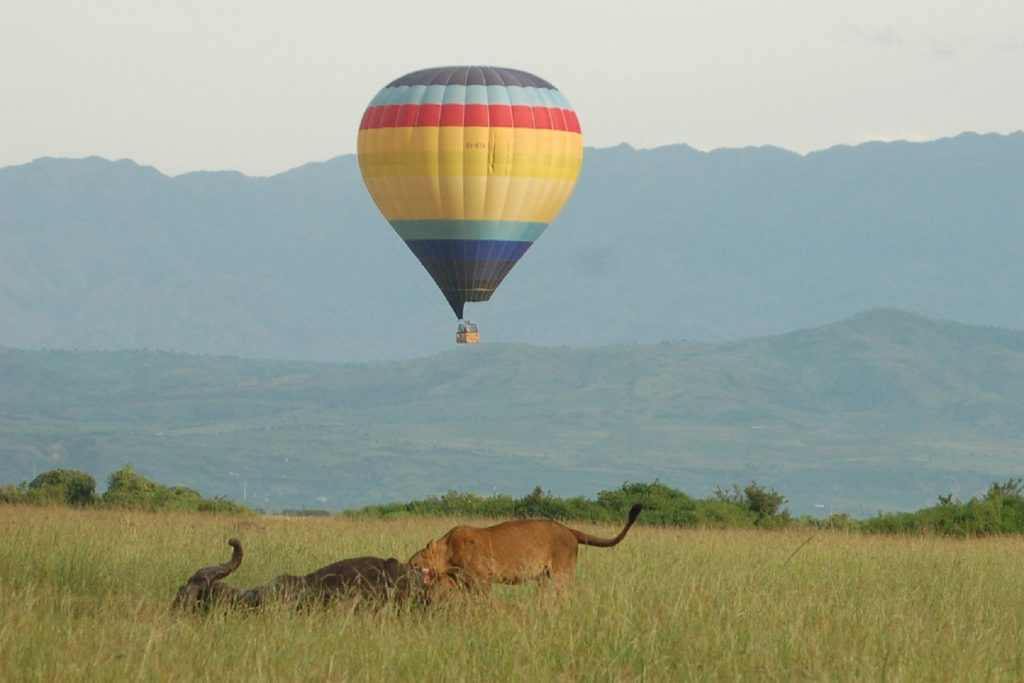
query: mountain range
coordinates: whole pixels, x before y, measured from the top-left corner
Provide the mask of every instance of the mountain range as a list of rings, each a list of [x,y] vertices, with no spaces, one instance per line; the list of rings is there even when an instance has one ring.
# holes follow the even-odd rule
[[[770,147],[698,151],[683,145],[652,149],[588,148],[578,186],[565,209],[486,304],[470,304],[466,313],[478,322],[485,342],[581,347],[687,339],[715,344],[829,323],[875,307],[894,307],[968,323],[1024,329],[1024,132],[1007,135],[968,135],[922,143],[870,143],[800,155]],[[0,344],[19,349],[153,349],[219,355],[332,362],[363,362],[424,357],[451,348],[455,320],[434,283],[376,210],[363,186],[355,156],[347,155],[261,179],[230,172],[198,172],[172,177],[128,160],[49,158],[0,170]]]
[[[192,486],[207,496],[224,495],[270,510],[293,508],[344,509],[442,494],[450,490],[523,495],[538,485],[558,495],[593,495],[626,482],[659,480],[700,498],[751,480],[780,491],[794,514],[848,513],[855,516],[925,507],[949,492],[963,499],[982,493],[989,483],[1022,476],[1024,455],[1024,332],[944,321],[893,309],[875,309],[833,324],[716,345],[683,341],[582,348],[556,348],[494,343],[453,349],[420,359],[361,364],[258,360],[141,350],[112,352],[0,350],[0,482],[21,482],[48,468],[67,467],[88,471],[100,481],[126,463],[159,482]]]

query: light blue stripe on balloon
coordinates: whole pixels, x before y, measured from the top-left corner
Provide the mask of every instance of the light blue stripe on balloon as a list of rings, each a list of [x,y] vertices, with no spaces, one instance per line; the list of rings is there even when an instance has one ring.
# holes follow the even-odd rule
[[[536,222],[465,220],[398,220],[390,223],[403,240],[483,240],[529,242],[535,241],[546,228],[548,224]]]
[[[459,85],[447,85],[444,91],[442,104],[464,104],[465,102],[467,89],[465,85]]]
[[[491,85],[487,87],[487,104],[507,105],[511,104],[507,87],[499,85]]]
[[[544,106],[543,97],[536,88],[530,87],[511,86],[507,90],[509,95],[510,101],[513,106],[519,105],[534,106]]]
[[[458,85],[432,85],[430,86],[401,86],[385,88],[374,97],[369,106],[412,104],[444,104],[448,103],[469,104],[498,104],[555,107],[565,109],[573,109],[568,101],[560,91],[545,88],[492,85],[488,86],[474,85],[470,86]]]
[[[471,85],[466,86],[464,100],[464,104],[488,104],[488,91],[486,86],[482,85]]]
[[[562,108],[562,105],[558,98],[554,97],[553,94],[554,91],[548,90],[540,93],[544,100],[547,107],[554,108]]]
[[[411,101],[412,103],[425,104],[439,104],[443,103],[446,86],[437,84],[433,85],[427,86],[420,99]]]
[[[553,99],[557,107],[564,109],[572,110],[573,108],[569,101],[561,91],[557,90],[546,90],[546,94]]]

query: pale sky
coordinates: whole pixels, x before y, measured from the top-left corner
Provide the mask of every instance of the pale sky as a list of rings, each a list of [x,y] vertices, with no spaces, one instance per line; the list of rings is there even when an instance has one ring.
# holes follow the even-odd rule
[[[891,139],[930,140],[966,131],[1007,133],[1024,128],[1024,0],[861,0],[701,0],[523,0],[495,2],[484,0],[280,0],[0,0],[0,167],[24,163],[43,156],[129,158],[172,175],[198,170],[238,170],[249,175],[269,175],[355,151],[356,132],[364,107],[384,84],[415,69],[452,64],[483,64],[524,69],[550,81],[566,95],[579,114],[586,146],[605,147],[624,142],[643,149],[681,142],[703,150],[769,144],[803,153],[836,145]]]

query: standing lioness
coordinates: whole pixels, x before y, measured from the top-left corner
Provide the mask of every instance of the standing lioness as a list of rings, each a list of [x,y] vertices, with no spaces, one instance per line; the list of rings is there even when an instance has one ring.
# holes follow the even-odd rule
[[[638,502],[630,510],[627,523],[617,536],[608,539],[596,537],[549,520],[527,520],[511,521],[484,528],[465,526],[454,527],[444,537],[429,542],[426,547],[413,555],[407,564],[421,572],[424,585],[438,584],[450,587],[457,586],[486,588],[491,582],[514,583],[550,577],[558,586],[565,587],[572,585],[579,544],[601,547],[614,547],[624,538],[643,508]]]

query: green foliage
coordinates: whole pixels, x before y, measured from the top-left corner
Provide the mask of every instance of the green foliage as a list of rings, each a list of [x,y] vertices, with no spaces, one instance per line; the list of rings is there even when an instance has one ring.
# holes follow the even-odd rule
[[[154,509],[158,490],[161,486],[134,472],[130,464],[126,464],[123,468],[114,472],[109,475],[107,489],[103,496],[103,501],[106,506],[133,509]]]
[[[205,499],[195,490],[181,486],[170,487],[154,482],[135,472],[129,464],[109,475],[107,491],[103,495],[103,502],[106,507],[146,510],[174,510],[235,513],[251,511],[247,508],[224,498]]]
[[[949,496],[940,496],[938,505],[915,512],[886,514],[867,520],[857,520],[844,513],[837,513],[824,520],[803,517],[794,522],[787,509],[781,509],[786,500],[780,493],[753,482],[745,486],[734,485],[729,489],[716,489],[711,499],[699,500],[657,481],[649,483],[625,483],[616,489],[599,492],[595,502],[582,497],[561,499],[538,487],[518,500],[506,495],[485,498],[471,493],[448,492],[442,496],[401,504],[371,506],[342,514],[360,518],[388,518],[421,515],[544,518],[620,524],[634,503],[641,502],[646,507],[639,523],[652,525],[719,528],[779,528],[797,524],[807,527],[880,533],[922,533],[961,536],[1024,533],[1024,480],[1012,479],[1004,483],[993,483],[984,496],[962,503]]]
[[[10,485],[0,485],[0,504],[13,504],[25,502],[25,494],[21,487]]]
[[[28,484],[24,497],[25,502],[41,504],[58,504],[78,506],[91,505],[97,503],[96,488],[96,481],[91,475],[77,470],[61,469],[56,469],[40,474]]]
[[[790,520],[788,511],[784,510],[780,513],[779,508],[786,502],[786,498],[773,489],[766,489],[753,481],[741,489],[738,484],[733,485],[732,490],[726,492],[720,488],[716,489],[715,496],[720,501],[743,507],[750,511],[755,517],[755,525],[762,527],[776,527],[786,525]]]
[[[519,499],[514,502],[513,511],[514,516],[520,518],[577,519],[587,519],[594,520],[603,518],[600,511],[593,509],[593,503],[582,497],[563,499],[554,496],[549,492],[544,492],[538,485],[531,493]]]
[[[1004,483],[992,483],[984,496],[973,498],[966,502],[954,499],[952,495],[940,496],[937,505],[911,513],[882,514],[861,523],[861,528],[866,531],[888,533],[934,533],[957,536],[977,536],[1012,533],[1024,533],[1024,481],[1012,478]]]
[[[651,483],[623,483],[618,489],[599,492],[597,498],[598,505],[624,515],[634,503],[641,502],[645,505],[644,521],[653,524],[663,524],[690,525],[697,522],[697,502],[686,494],[663,484],[657,479]]]
[[[511,496],[497,495],[487,498],[471,493],[462,493],[455,491],[450,491],[440,496],[431,496],[421,500],[416,500],[406,503],[392,503],[365,507],[361,511],[346,513],[352,516],[372,518],[390,518],[420,516],[448,516],[459,515],[493,517],[503,517],[514,516],[516,502]]]
[[[789,520],[787,513],[777,514],[777,506],[770,515],[753,509],[745,497],[742,501],[715,499],[697,500],[656,480],[651,483],[625,483],[617,489],[598,492],[596,500],[579,497],[565,499],[557,497],[537,486],[529,493],[517,500],[507,495],[497,495],[487,498],[470,493],[449,492],[440,497],[432,497],[403,504],[376,505],[344,513],[348,516],[366,518],[388,518],[423,515],[452,516],[456,515],[501,518],[544,518],[562,520],[576,520],[600,523],[621,523],[626,517],[631,506],[639,501],[646,507],[640,521],[645,524],[690,527],[740,528],[758,526],[763,519]],[[755,485],[757,492],[764,491]]]
[[[216,496],[211,499],[201,499],[194,509],[200,512],[235,514],[253,514],[255,511],[248,507],[237,503],[223,496]],[[185,509],[193,509],[191,508],[182,508]]]
[[[0,487],[0,503],[23,503],[41,505],[93,506],[118,509],[194,511],[228,513],[252,513],[251,509],[222,497],[207,499],[193,489],[181,486],[166,486],[150,480],[134,471],[132,465],[128,464],[108,476],[108,489],[101,497],[95,493],[96,481],[90,474],[74,470],[57,469],[42,473],[29,483],[18,486],[5,485]]]
[[[626,482],[616,489],[599,491],[595,501],[584,497],[560,498],[538,486],[519,499],[502,493],[488,497],[455,491],[410,502],[370,506],[342,513],[347,517],[376,519],[427,516],[463,516],[493,518],[540,518],[620,524],[633,504],[640,502],[646,507],[639,523],[665,526],[727,528],[778,528],[794,524],[787,509],[781,509],[786,497],[757,483],[716,490],[710,499],[698,500],[657,480],[650,483]],[[86,506],[149,511],[194,511],[237,514],[258,512],[223,497],[205,499],[195,490],[181,486],[166,486],[144,477],[128,464],[108,476],[108,488],[102,496],[95,495],[95,480],[85,472],[60,469],[44,472],[28,484],[0,486],[0,503],[50,505]],[[951,495],[939,495],[937,505],[914,512],[882,514],[861,522],[842,512],[824,520],[802,517],[794,523],[809,527],[896,534],[906,533],[966,536],[1024,533],[1024,479],[1012,478],[1002,483],[992,483],[984,495],[962,503]],[[284,514],[303,516],[331,514],[322,510],[287,510]]]

